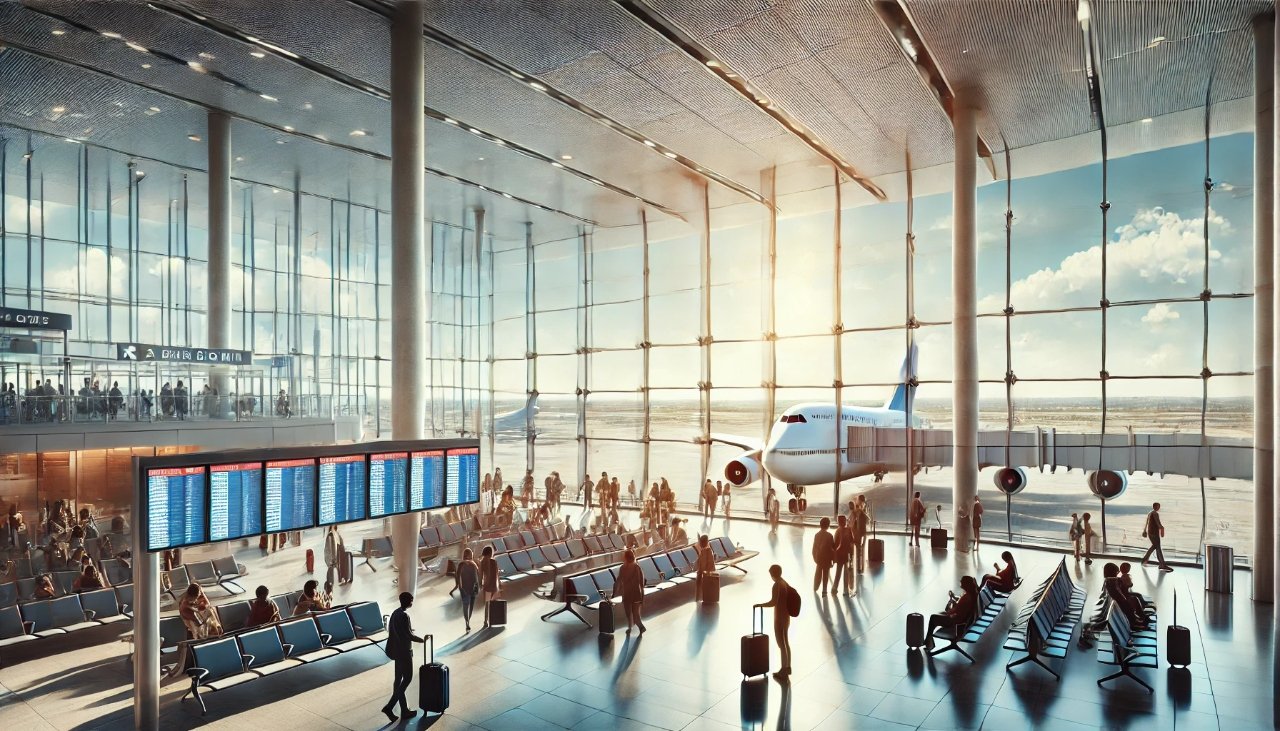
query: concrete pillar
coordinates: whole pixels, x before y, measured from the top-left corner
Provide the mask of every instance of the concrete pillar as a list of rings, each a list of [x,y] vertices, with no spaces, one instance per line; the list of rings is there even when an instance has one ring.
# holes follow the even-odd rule
[[[225,112],[209,111],[207,121],[208,189],[208,348],[231,348],[231,283],[232,275],[231,250],[230,171],[231,165],[230,118]],[[226,411],[222,406],[231,390],[230,378],[224,367],[210,367],[210,382],[219,394],[218,406],[214,414],[219,416]],[[192,393],[195,394],[195,384],[191,384]]]
[[[955,154],[953,201],[953,255],[952,262],[954,363],[953,386],[953,513],[956,550],[969,551],[972,532],[969,521],[959,519],[961,511],[968,515],[977,491],[978,395],[976,292],[976,269],[977,261],[975,219],[977,140],[974,108],[967,94],[957,95],[954,108]]]
[[[396,3],[390,29],[391,36],[392,300],[395,305],[391,316],[392,339],[392,438],[398,440],[420,439],[424,437],[426,372],[425,184],[424,177],[425,156],[423,6],[420,0],[401,0]],[[417,592],[417,535],[421,516],[409,514],[392,517],[393,550],[401,591]]]
[[[135,728],[141,731],[159,731],[160,661],[160,591],[158,554],[146,552],[146,535],[138,516],[141,511],[134,511],[133,542],[132,540],[134,596],[134,702]],[[145,489],[135,466],[134,473],[134,506],[146,505]]]
[[[1254,257],[1254,346],[1255,368],[1254,457],[1253,468],[1255,509],[1252,590],[1253,600],[1263,602],[1274,602],[1275,535],[1273,526],[1275,457],[1274,442],[1274,336],[1273,210],[1274,122],[1274,16],[1268,15],[1254,19],[1255,40]]]

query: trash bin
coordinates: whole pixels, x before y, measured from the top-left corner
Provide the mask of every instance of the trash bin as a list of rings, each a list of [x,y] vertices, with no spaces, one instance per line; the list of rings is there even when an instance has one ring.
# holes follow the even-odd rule
[[[1207,591],[1231,594],[1233,585],[1234,551],[1230,546],[1207,544],[1206,548],[1205,587]]]

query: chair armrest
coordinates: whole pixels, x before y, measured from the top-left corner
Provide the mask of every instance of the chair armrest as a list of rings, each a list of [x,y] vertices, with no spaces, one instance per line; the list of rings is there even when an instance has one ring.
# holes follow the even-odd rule
[[[121,613],[126,615],[130,614],[130,610],[132,609],[132,606],[128,604],[120,604],[119,607]]]
[[[327,633],[320,633],[320,637],[324,645],[327,647],[332,639],[332,635]]]
[[[291,656],[295,645],[288,643],[282,643],[282,647],[284,651],[285,657]]]
[[[96,610],[83,609],[83,613],[86,621],[92,621],[96,615]]]
[[[31,634],[34,630],[35,625],[34,621],[23,621],[22,624],[25,634]]]
[[[192,680],[194,685],[197,683],[208,675],[209,671],[208,669],[197,667],[191,667],[186,669],[186,673]]]
[[[251,654],[242,654],[242,659],[244,667],[247,669],[251,666],[255,659],[255,656]]]
[[[586,603],[587,596],[583,594],[566,594],[565,597],[566,602],[570,602],[575,601],[580,604]]]

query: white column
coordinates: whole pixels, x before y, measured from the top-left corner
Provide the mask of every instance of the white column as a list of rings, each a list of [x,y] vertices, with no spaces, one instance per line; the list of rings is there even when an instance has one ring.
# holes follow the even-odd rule
[[[1257,18],[1254,23],[1255,42],[1254,257],[1254,347],[1255,369],[1254,455],[1253,470],[1255,511],[1252,586],[1252,596],[1255,601],[1274,602],[1275,535],[1273,525],[1275,474],[1273,378],[1274,338],[1273,206],[1274,126],[1274,16],[1268,15]]]
[[[425,184],[424,179],[425,153],[423,19],[423,6],[420,0],[401,0],[396,3],[391,24],[392,268],[392,429],[393,440],[421,439],[424,435],[426,374]],[[417,593],[417,533],[421,517],[415,513],[392,518],[393,551],[401,590]]]
[[[207,200],[208,220],[208,348],[231,348],[231,281],[232,277],[231,250],[230,172],[231,162],[230,119],[225,112],[210,111],[207,118],[208,196]],[[230,379],[224,367],[210,366],[210,381],[220,397],[216,415],[224,413],[223,405],[230,391]],[[191,385],[194,394],[195,385]],[[199,343],[188,343],[195,346]]]
[[[133,512],[133,539],[131,549],[133,553],[134,610],[134,706],[135,728],[141,731],[159,731],[160,662],[159,595],[160,591],[158,555],[146,551],[146,537],[139,517],[142,511],[141,507]],[[134,506],[144,506],[146,497],[135,466],[134,471]]]
[[[968,552],[972,534],[969,521],[958,519],[960,511],[969,512],[977,491],[978,393],[976,293],[975,197],[977,150],[975,111],[967,96],[957,94],[954,113],[955,149],[953,205],[953,256],[952,260],[954,364],[953,387],[953,518],[956,549]]]

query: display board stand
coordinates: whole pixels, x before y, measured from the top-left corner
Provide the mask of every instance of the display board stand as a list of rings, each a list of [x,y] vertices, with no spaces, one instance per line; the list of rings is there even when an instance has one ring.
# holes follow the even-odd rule
[[[136,728],[142,731],[159,731],[160,657],[160,633],[159,620],[160,610],[159,561],[158,554],[147,551],[145,531],[136,511],[131,517],[133,538],[132,551],[134,594],[134,704]],[[141,479],[139,464],[134,460],[134,506],[146,506],[145,481]]]

